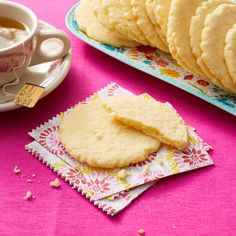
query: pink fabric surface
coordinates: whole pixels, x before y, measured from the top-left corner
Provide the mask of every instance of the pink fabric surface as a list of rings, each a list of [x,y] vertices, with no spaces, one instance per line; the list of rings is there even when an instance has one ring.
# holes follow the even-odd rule
[[[235,117],[187,93],[121,63],[99,52],[75,38],[66,28],[64,21],[67,12],[77,0],[33,0],[18,0],[33,9],[40,18],[66,31],[71,38],[73,54],[73,61],[71,69],[65,81],[52,93],[40,101],[34,109],[21,109],[0,114],[0,235],[42,235],[46,236],[55,235],[80,235],[84,236],[105,235],[123,236],[138,235],[137,230],[143,227],[147,236],[178,235],[236,235],[236,177],[235,173],[236,163],[235,133],[236,129]],[[147,92],[157,99],[171,102],[189,124],[196,128],[198,132],[214,149],[211,154],[216,166],[165,179],[146,192],[126,209],[115,217],[108,216],[75,191],[66,183],[62,180],[62,185],[60,189],[50,189],[49,181],[54,179],[58,176],[24,150],[24,145],[30,142],[31,138],[26,134],[30,130],[60,112],[66,109],[112,81],[136,93]],[[21,168],[24,175],[36,174],[35,183],[27,183],[26,179],[15,175],[12,171],[16,164]],[[31,190],[36,197],[34,201],[29,202],[22,199],[27,190]]]

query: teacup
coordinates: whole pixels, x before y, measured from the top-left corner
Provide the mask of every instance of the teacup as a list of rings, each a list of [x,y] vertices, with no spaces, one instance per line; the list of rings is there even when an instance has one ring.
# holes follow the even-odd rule
[[[70,48],[70,41],[66,33],[60,30],[56,29],[44,30],[40,30],[39,27],[38,19],[32,10],[23,5],[14,2],[6,1],[0,1],[0,17],[4,17],[9,18],[21,23],[27,27],[28,33],[26,37],[21,41],[16,43],[9,47],[3,48],[0,49],[0,86],[9,83],[22,76],[27,68],[27,67],[51,61],[64,57],[68,52]],[[62,49],[55,53],[49,54],[42,50],[42,43],[46,40],[51,38],[55,38],[62,41],[63,45]]]

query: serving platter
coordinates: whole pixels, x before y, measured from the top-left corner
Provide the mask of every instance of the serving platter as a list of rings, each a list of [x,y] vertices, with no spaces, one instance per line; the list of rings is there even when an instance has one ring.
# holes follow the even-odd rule
[[[236,96],[220,88],[203,78],[198,77],[191,74],[176,64],[175,60],[171,57],[172,56],[157,49],[145,46],[140,46],[136,48],[117,48],[94,41],[81,31],[74,17],[76,7],[80,3],[78,3],[71,8],[66,17],[66,22],[67,26],[72,33],[81,40],[102,52],[118,60],[139,70],[151,75],[158,79],[162,80],[194,95],[214,105],[235,116],[236,116]]]

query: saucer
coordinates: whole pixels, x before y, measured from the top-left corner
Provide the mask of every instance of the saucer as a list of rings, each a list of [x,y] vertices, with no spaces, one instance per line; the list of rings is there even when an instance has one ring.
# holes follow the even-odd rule
[[[13,84],[9,86],[7,86],[5,90],[9,93],[14,94],[18,93],[25,83],[29,83],[45,87],[45,91],[41,98],[45,97],[60,85],[65,78],[68,73],[71,66],[72,56],[71,49],[67,55],[67,56],[58,60],[37,65],[28,68],[24,75],[20,78],[20,82],[16,85]],[[3,91],[3,87],[0,87],[0,112],[2,112],[16,109],[22,107],[14,104],[14,96],[6,96]],[[62,45],[60,40],[55,39],[50,39],[43,42],[42,48],[46,50],[50,53],[50,49],[52,53],[56,50],[59,50]],[[45,22],[40,20],[39,25],[40,29],[51,29],[55,27]]]

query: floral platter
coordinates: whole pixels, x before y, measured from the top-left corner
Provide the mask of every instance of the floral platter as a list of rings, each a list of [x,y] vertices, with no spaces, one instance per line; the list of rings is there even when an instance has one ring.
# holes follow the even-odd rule
[[[157,49],[145,46],[140,46],[136,48],[116,48],[108,45],[102,44],[91,39],[85,34],[81,32],[77,23],[74,18],[75,9],[79,3],[76,3],[68,13],[66,17],[66,22],[67,26],[72,33],[77,37],[86,43],[104,53],[116,59],[137,69],[153,76],[159,79],[171,84],[196,96],[236,116],[236,95],[231,94],[225,91],[206,80],[193,75],[178,66],[174,60],[170,55],[163,52]]]

